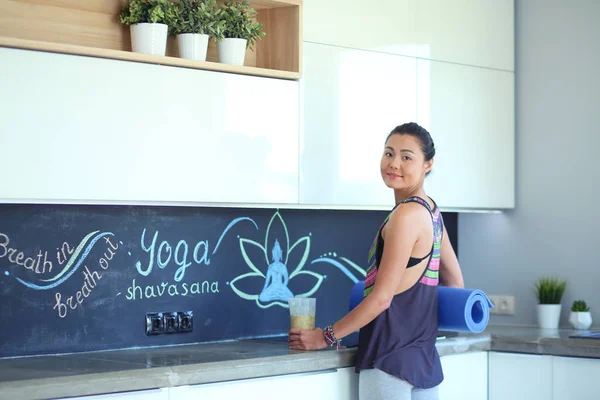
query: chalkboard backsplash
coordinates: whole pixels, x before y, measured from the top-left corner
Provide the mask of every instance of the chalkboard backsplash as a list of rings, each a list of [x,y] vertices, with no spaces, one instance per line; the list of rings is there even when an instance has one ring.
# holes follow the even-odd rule
[[[288,297],[301,295],[317,297],[316,325],[323,326],[341,317],[347,311],[349,292],[356,281],[364,278],[368,248],[387,212],[314,210],[67,205],[10,205],[0,205],[0,277],[1,311],[0,357],[63,353],[252,338],[284,334],[289,326]],[[193,311],[192,332],[146,335],[146,314],[151,313]],[[446,213],[444,217],[451,239],[456,240],[456,214]]]

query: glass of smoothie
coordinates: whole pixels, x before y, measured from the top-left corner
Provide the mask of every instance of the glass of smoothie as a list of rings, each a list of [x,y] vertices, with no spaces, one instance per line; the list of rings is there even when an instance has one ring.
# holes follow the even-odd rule
[[[290,328],[309,329],[315,329],[315,316],[316,312],[315,308],[316,304],[316,298],[305,298],[296,297],[292,298],[288,298],[288,302],[290,311]]]

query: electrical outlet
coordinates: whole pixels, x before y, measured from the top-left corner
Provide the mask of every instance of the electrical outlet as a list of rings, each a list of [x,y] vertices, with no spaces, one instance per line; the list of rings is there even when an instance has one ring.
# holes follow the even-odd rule
[[[145,317],[145,332],[147,336],[164,334],[183,333],[188,333],[193,331],[193,311],[182,311],[180,312],[168,312],[148,313]]]
[[[489,295],[488,297],[494,306],[494,308],[491,308],[490,311],[491,314],[507,315],[514,315],[515,311],[515,303],[514,296],[504,295]]]
[[[152,335],[157,335],[163,333],[164,327],[163,317],[162,313],[150,313],[145,315],[145,331],[147,336]]]
[[[185,312],[178,312],[179,333],[180,332],[192,332],[193,330],[193,313],[192,311],[189,311]]]
[[[167,313],[163,313],[164,334],[165,333],[177,333],[179,330],[178,314],[175,312],[169,312]]]

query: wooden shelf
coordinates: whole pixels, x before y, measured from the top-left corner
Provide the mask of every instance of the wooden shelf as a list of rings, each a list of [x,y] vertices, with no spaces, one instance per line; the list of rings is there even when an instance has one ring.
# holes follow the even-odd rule
[[[265,9],[276,8],[290,6],[302,6],[302,0],[251,0],[252,5],[256,10]]]
[[[257,41],[254,51],[247,51],[244,66],[234,66],[217,62],[217,52],[214,40],[210,41],[206,62],[190,60],[179,58],[176,39],[170,36],[167,45],[167,55],[163,57],[131,52],[129,27],[121,25],[118,21],[118,16],[126,0],[0,0],[0,46],[7,47],[148,63],[283,79],[298,80],[301,76],[301,28],[302,0],[256,0],[251,2],[258,12],[257,20],[263,24],[266,35],[262,40]]]
[[[236,66],[207,61],[206,62],[184,59],[176,57],[148,55],[134,52],[78,46],[74,45],[29,40],[3,37],[0,37],[0,47],[5,47],[77,55],[146,63],[215,71],[240,74],[294,80],[300,78],[300,74],[296,72],[283,71],[246,66]]]

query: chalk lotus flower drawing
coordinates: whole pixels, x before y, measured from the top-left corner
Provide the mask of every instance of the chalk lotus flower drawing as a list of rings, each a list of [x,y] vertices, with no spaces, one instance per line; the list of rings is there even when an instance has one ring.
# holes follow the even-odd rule
[[[300,238],[291,245],[288,229],[280,213],[276,212],[271,219],[266,230],[264,244],[245,238],[239,237],[240,248],[243,259],[251,271],[234,278],[229,284],[233,291],[241,298],[255,301],[260,308],[268,308],[276,305],[287,308],[287,299],[293,297],[308,297],[314,294],[320,287],[325,276],[315,272],[304,269],[310,253],[310,234]],[[239,286],[243,279],[245,286],[263,289],[250,293],[241,290]],[[301,276],[310,277],[312,279],[296,279]],[[300,255],[298,260],[296,252]],[[256,255],[250,258],[250,254]],[[290,257],[293,253],[294,257]]]

